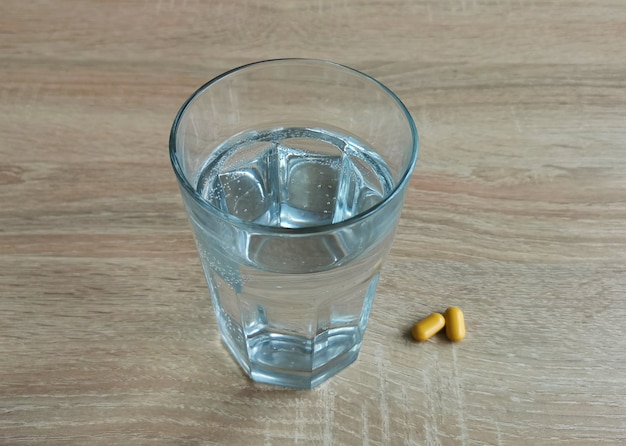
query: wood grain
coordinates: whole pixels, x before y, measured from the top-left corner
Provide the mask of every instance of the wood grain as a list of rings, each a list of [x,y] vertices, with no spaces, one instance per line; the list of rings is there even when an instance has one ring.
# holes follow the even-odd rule
[[[357,445],[618,445],[626,443],[626,156],[626,4],[617,1],[511,0],[290,0],[276,3],[258,0],[4,1],[0,12],[0,444],[213,445],[282,444]],[[168,131],[177,109],[195,88],[224,70],[258,59],[289,56],[325,58],[356,67],[381,80],[396,92],[411,110],[420,131],[421,151],[392,253],[386,263],[360,358],[354,365],[314,391],[296,391],[254,384],[246,379],[222,346],[167,152]],[[440,336],[418,345],[407,334],[415,320],[451,305],[465,309],[468,337],[454,346]]]

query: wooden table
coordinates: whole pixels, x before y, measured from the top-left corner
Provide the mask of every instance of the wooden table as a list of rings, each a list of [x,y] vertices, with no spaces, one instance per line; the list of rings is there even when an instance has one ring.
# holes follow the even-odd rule
[[[626,22],[626,3],[620,1],[512,0],[297,0],[276,2],[256,0],[1,1],[0,14],[0,444],[105,445],[283,445],[294,444],[345,445],[559,445],[626,444]],[[421,153],[392,252],[386,264],[360,357],[356,363],[314,391],[298,391],[254,384],[246,378],[218,340],[216,323],[168,156],[168,131],[177,109],[194,89],[222,71],[254,60],[290,56],[324,58],[351,65],[381,80],[399,95],[413,114],[421,134]],[[419,345],[406,334],[416,319],[456,304],[465,310],[469,334],[464,342],[452,345],[442,335]]]

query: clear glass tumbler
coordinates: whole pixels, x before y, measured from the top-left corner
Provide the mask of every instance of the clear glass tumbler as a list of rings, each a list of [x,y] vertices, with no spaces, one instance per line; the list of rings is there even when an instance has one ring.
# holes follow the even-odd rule
[[[405,191],[417,158],[417,131],[408,110],[391,91],[373,78],[350,68],[326,61],[302,59],[282,59],[253,63],[222,74],[197,90],[184,104],[175,119],[170,136],[170,156],[195,238],[223,341],[245,372],[255,381],[299,388],[313,388],[353,362],[357,357],[369,316],[382,263],[390,249],[403,203]]]

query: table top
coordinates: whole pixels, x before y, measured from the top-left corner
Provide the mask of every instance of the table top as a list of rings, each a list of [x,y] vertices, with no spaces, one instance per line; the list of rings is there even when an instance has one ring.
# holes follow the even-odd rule
[[[507,0],[352,0],[286,1],[236,0],[32,1],[2,0],[0,12],[0,444],[185,445],[311,444],[340,445],[626,444],[626,60],[626,3],[613,1]],[[177,109],[198,86],[223,71],[256,60],[280,57],[324,58],[355,67],[387,84],[405,102],[420,129],[420,155],[391,253],[386,261],[359,360],[329,381],[309,392],[255,384],[245,377],[220,342],[210,300],[168,156],[168,133]],[[442,335],[418,344],[407,335],[413,323],[430,313],[454,305],[464,309],[469,333],[463,343],[451,344]]]

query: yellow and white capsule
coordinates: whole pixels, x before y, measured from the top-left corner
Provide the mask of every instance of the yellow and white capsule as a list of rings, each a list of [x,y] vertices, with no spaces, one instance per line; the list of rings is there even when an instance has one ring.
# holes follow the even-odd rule
[[[463,313],[460,308],[456,307],[448,307],[444,314],[445,320],[446,334],[449,340],[453,342],[458,342],[462,340],[466,335],[466,331]]]
[[[432,337],[444,327],[445,323],[444,316],[439,313],[433,313],[428,316],[415,324],[413,327],[411,332],[414,339],[418,341],[425,341]]]

